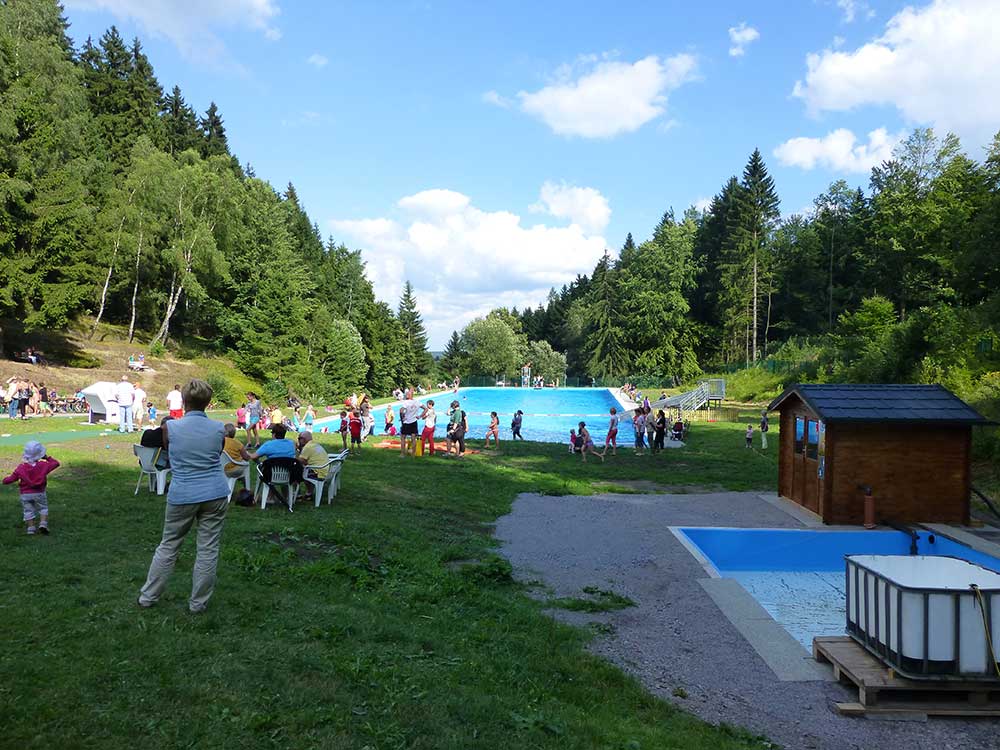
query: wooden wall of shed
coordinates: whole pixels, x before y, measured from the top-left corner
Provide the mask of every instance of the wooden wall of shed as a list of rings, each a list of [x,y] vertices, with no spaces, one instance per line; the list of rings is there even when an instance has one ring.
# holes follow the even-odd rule
[[[827,466],[829,494],[823,508],[823,521],[833,524],[859,524],[863,522],[863,502],[857,485],[870,485],[875,496],[876,521],[969,523],[971,428],[927,425],[855,424],[841,423],[827,426]]]

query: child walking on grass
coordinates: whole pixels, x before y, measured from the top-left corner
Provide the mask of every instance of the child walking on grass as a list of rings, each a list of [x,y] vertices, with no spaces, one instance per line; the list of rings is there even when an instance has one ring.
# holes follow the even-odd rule
[[[37,530],[44,534],[48,534],[48,509],[46,489],[48,474],[60,465],[58,461],[48,456],[44,446],[37,441],[29,441],[24,447],[23,462],[16,467],[12,474],[2,479],[4,485],[20,482],[20,497],[23,509],[23,518],[27,525],[27,534],[32,535],[36,533],[35,519],[37,514],[41,519]]]
[[[746,448],[752,448],[753,430],[753,424],[748,424],[745,436],[746,444]]]

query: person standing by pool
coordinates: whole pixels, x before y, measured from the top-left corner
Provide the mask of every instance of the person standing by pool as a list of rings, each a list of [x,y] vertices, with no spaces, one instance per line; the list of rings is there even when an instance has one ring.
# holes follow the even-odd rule
[[[588,452],[595,456],[599,457],[603,463],[604,458],[602,454],[596,452],[595,446],[590,434],[586,427],[586,423],[581,421],[578,426],[578,442],[582,443],[581,451],[582,461],[586,462],[586,456]]]
[[[653,448],[657,451],[662,451],[664,447],[665,432],[667,424],[666,416],[664,412],[661,408],[657,413],[654,423],[654,439]]]
[[[215,587],[221,537],[228,503],[229,490],[220,457],[224,447],[224,427],[222,423],[209,419],[204,411],[214,395],[211,386],[203,380],[190,380],[182,391],[182,403],[187,412],[183,419],[168,421],[163,428],[164,446],[170,453],[172,477],[168,491],[162,538],[153,556],[146,581],[139,594],[138,604],[145,608],[154,606],[160,599],[172,572],[183,540],[193,526],[197,526],[197,551],[192,577],[192,590],[187,604],[192,613],[204,612]]]
[[[643,455],[645,447],[645,415],[643,407],[639,407],[635,411],[633,418],[633,425],[635,432],[635,451],[636,455]]]
[[[495,444],[495,449],[499,451],[499,421],[497,412],[493,411],[490,415],[491,420],[484,439],[484,449],[489,446],[491,436],[494,440]]]
[[[428,452],[428,441],[429,443],[429,454],[434,455],[435,450],[434,435],[436,424],[436,414],[433,400],[428,400],[422,411],[421,416],[424,420],[424,427],[421,433],[422,450],[426,453]]]
[[[512,435],[512,439],[518,439],[525,440],[521,434],[521,430],[523,417],[523,411],[519,409],[514,414],[511,425]]]
[[[387,405],[384,417],[384,433],[387,435],[395,436],[397,431],[394,424],[395,418],[393,409],[391,405]]]
[[[655,425],[655,418],[650,407],[644,406],[643,408],[645,421],[646,435],[646,444],[652,454],[654,451]]]
[[[767,433],[769,430],[769,420],[767,411],[765,410],[761,412],[761,419],[759,428],[761,436],[761,449],[767,449]]]
[[[401,441],[401,456],[405,457],[408,453],[414,456],[416,455],[416,445],[418,433],[418,420],[423,408],[422,404],[413,398],[412,389],[407,388],[405,392],[405,399],[399,404],[401,427],[400,431]]]
[[[619,419],[616,407],[610,407],[610,413],[609,426],[606,436],[606,440],[602,456],[606,454],[608,447],[611,446],[613,451],[613,455],[616,455],[617,449],[617,443],[616,439],[618,431],[618,427]]]

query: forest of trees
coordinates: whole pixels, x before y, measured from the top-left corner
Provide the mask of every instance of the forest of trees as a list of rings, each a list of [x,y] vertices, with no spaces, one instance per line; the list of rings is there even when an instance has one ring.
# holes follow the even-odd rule
[[[589,275],[578,277],[534,309],[498,309],[453,334],[439,363],[432,361],[413,289],[408,283],[395,310],[375,298],[360,252],[321,237],[290,183],[279,193],[231,154],[221,113],[213,102],[200,118],[176,85],[166,93],[137,39],[129,44],[113,29],[74,48],[56,0],[0,0],[0,319],[18,319],[27,330],[58,329],[87,316],[119,325],[154,348],[185,339],[229,355],[245,373],[322,400],[360,387],[381,395],[402,384],[461,375],[513,375],[526,360],[547,380],[568,377],[682,383],[707,372],[788,360],[802,379],[942,383],[974,401],[1000,403],[1000,258],[1000,136],[978,158],[969,157],[956,137],[918,129],[858,188],[836,180],[806,214],[782,218],[776,186],[759,151],[753,151],[741,173],[726,180],[706,211],[665,212],[647,240],[636,242],[630,233],[618,253],[606,252]]]
[[[892,159],[872,169],[867,191],[838,180],[816,199],[809,215],[780,219],[778,194],[759,151],[754,151],[741,174],[727,180],[704,213],[690,207],[679,219],[668,209],[647,240],[637,244],[629,233],[617,258],[607,253],[591,273],[550,294],[546,304],[530,310],[495,310],[489,317],[505,323],[522,342],[518,356],[489,371],[513,370],[532,342],[542,341],[565,353],[570,377],[683,383],[705,371],[730,370],[776,359],[790,365],[791,378],[855,382],[939,382],[979,404],[1000,405],[1000,135],[990,145],[982,162],[968,157],[955,135],[940,136],[921,128],[898,146]],[[453,336],[444,362],[475,372],[467,333]]]
[[[291,183],[280,193],[231,154],[221,113],[213,102],[200,118],[176,86],[165,93],[138,39],[128,44],[115,28],[75,49],[56,0],[0,0],[0,319],[23,321],[25,331],[62,328],[81,315],[127,327],[130,342],[139,333],[155,350],[173,339],[199,340],[207,347],[228,353],[248,376],[318,398],[331,398],[361,387],[380,394],[430,373],[432,362],[412,289],[407,285],[397,312],[376,300],[359,253],[322,237],[303,208]]]

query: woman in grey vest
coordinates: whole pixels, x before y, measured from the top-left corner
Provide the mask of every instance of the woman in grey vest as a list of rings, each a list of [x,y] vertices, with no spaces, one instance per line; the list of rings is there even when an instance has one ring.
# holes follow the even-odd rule
[[[192,614],[204,611],[215,586],[221,536],[228,503],[228,486],[220,459],[224,444],[224,427],[222,423],[209,419],[204,411],[211,400],[213,392],[209,384],[201,380],[191,380],[181,391],[185,413],[183,417],[163,424],[163,447],[169,454],[172,476],[168,491],[162,539],[154,554],[145,584],[139,593],[138,604],[143,607],[152,607],[160,599],[172,571],[185,536],[193,526],[197,526],[197,549],[189,607]]]

